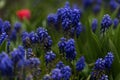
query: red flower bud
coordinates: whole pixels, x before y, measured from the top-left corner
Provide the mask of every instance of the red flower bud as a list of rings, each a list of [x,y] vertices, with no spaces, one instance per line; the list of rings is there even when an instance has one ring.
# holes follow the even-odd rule
[[[21,9],[23,10],[18,10],[16,13],[16,14],[20,20],[24,20],[25,19],[29,20],[31,16],[31,13],[29,9]]]

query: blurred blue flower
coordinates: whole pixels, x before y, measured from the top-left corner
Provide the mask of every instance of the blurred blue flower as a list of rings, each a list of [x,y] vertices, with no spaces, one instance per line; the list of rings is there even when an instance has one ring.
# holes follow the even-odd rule
[[[10,40],[12,41],[16,41],[17,37],[17,33],[16,30],[12,30],[10,36]]]
[[[60,53],[64,53],[65,51],[66,42],[66,38],[62,37],[58,43],[58,48],[59,46]]]
[[[104,15],[103,19],[102,17],[101,28],[102,32],[106,32],[104,31],[109,28],[112,24],[112,22],[111,17],[107,14],[105,15]]]
[[[98,20],[97,19],[93,19],[91,26],[92,27],[92,31],[95,32],[98,26]]]
[[[45,38],[44,43],[44,47],[47,49],[51,48],[53,42],[51,38],[51,36],[49,36]]]
[[[58,20],[57,18],[58,18],[56,14],[49,14],[47,17],[47,22],[50,24],[57,24]]]
[[[54,80],[61,80],[62,78],[61,70],[56,68],[52,70],[51,74],[51,78]]]
[[[25,65],[31,68],[36,68],[40,65],[40,61],[39,58],[33,57],[34,58],[30,58],[26,60]]]
[[[29,33],[29,37],[31,44],[38,43],[39,38],[38,37],[36,33],[32,31],[32,32]]]
[[[72,23],[73,25],[79,23],[80,17],[81,17],[81,13],[79,9],[73,9],[72,12]]]
[[[0,17],[0,34],[2,34],[3,22],[3,21]]]
[[[69,18],[64,18],[64,21],[63,19],[62,24],[63,30],[67,30],[70,29],[70,24],[71,26],[72,22]]]
[[[21,29],[22,24],[19,22],[15,22],[14,27],[14,28],[18,33]]]
[[[84,69],[85,65],[85,59],[83,55],[82,57],[79,57],[81,58],[77,61],[76,66],[76,70],[78,71],[82,71]]]
[[[27,32],[23,32],[22,35],[22,42],[24,47],[28,47],[30,43],[29,34]]]
[[[99,80],[108,80],[108,75],[103,74]]]
[[[37,34],[39,38],[40,42],[43,42],[46,37],[48,37],[48,35],[47,30],[41,27],[40,26],[37,30]]]
[[[114,59],[114,56],[112,52],[107,52],[109,53],[105,56],[104,61],[105,59],[105,67],[109,69],[110,69]]]
[[[62,61],[60,61],[56,64],[56,68],[61,69],[65,66]]]
[[[93,3],[93,0],[82,0],[83,7],[86,8],[90,7]]]
[[[11,25],[9,21],[6,21],[3,23],[2,30],[3,28],[2,32],[6,32],[8,35],[11,29]]]
[[[7,32],[3,32],[0,36],[0,45],[2,45],[3,41],[9,36],[5,33]]]
[[[117,27],[119,23],[119,19],[115,18],[113,21],[113,25],[115,25],[113,27],[114,29],[117,28]]]
[[[45,56],[46,65],[54,60],[56,56],[56,54],[55,54],[51,51],[49,52],[47,52]]]
[[[101,6],[99,5],[95,5],[93,8],[93,12],[96,14],[100,12],[101,8]]]
[[[2,52],[0,55],[0,71],[2,76],[11,76],[12,78],[13,72],[13,63],[9,57],[5,52]]]
[[[98,58],[95,63],[94,69],[97,70],[105,70],[105,60],[101,58]]]
[[[74,39],[70,39],[66,42],[65,51],[66,55],[66,59],[70,60],[74,60],[76,56],[75,43]]]
[[[66,66],[62,68],[61,71],[63,80],[69,80],[71,75],[72,75],[71,70],[72,69],[68,66]]]
[[[79,23],[81,22],[77,23],[76,28],[76,34],[77,38],[78,38],[80,34],[83,30],[83,27],[81,23]]]
[[[111,10],[113,10],[117,9],[118,5],[118,3],[114,0],[110,0],[110,4],[109,2]]]
[[[32,49],[33,48],[28,48],[26,53],[26,57],[29,58],[33,57],[33,53],[31,52],[33,52]]]
[[[21,46],[17,47],[19,48],[13,50],[11,53],[11,58],[14,63],[15,66],[19,61],[24,59],[25,57],[25,52],[23,47]]]
[[[11,43],[9,39],[7,41],[7,53],[11,52],[10,51],[10,43]]]

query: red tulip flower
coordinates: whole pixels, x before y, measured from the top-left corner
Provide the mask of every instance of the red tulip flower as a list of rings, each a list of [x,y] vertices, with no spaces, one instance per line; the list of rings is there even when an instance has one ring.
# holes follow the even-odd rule
[[[16,14],[20,20],[24,20],[25,19],[29,20],[31,16],[31,13],[29,9],[21,9],[23,10],[18,10],[16,13]]]

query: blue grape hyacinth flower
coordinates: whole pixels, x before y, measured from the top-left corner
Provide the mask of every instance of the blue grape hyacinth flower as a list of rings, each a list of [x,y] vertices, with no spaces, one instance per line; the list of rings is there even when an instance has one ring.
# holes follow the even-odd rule
[[[18,33],[21,29],[22,24],[19,22],[15,22],[14,27],[14,28]]]
[[[39,38],[38,37],[36,33],[32,31],[32,32],[29,33],[29,37],[31,44],[38,43]]]
[[[3,41],[9,36],[5,33],[7,32],[3,32],[0,36],[0,45],[2,45]]]
[[[104,70],[105,68],[105,60],[101,58],[98,58],[96,62],[95,61],[95,65],[94,69],[99,70]]]
[[[76,66],[76,70],[78,71],[82,71],[84,69],[85,65],[85,59],[83,55],[82,57],[79,57],[81,58],[77,61]]]
[[[2,76],[9,76],[10,77],[11,76],[12,78],[13,72],[13,63],[11,59],[9,57],[5,52],[2,52],[0,55],[0,71]]]
[[[45,56],[46,65],[54,60],[56,56],[56,54],[51,51],[49,52],[47,52]]]
[[[70,39],[66,42],[65,51],[66,55],[66,59],[70,60],[70,61],[75,59],[76,56],[75,43],[74,39]]]
[[[110,3],[109,3],[111,10],[116,10],[119,5],[118,4],[115,0],[110,0]]]
[[[40,65],[40,61],[39,58],[34,57],[30,57],[32,58],[27,59],[25,63],[25,65],[31,68],[36,68]]]
[[[11,53],[11,58],[14,63],[15,66],[19,61],[24,59],[25,57],[25,51],[23,47],[21,46],[17,47],[19,48],[13,50]]]
[[[117,28],[117,27],[119,23],[119,19],[115,18],[113,21],[113,27],[114,29]]]
[[[59,46],[60,53],[64,53],[65,51],[66,42],[66,38],[62,37],[58,43],[58,48]]]
[[[56,68],[61,69],[65,66],[62,61],[60,61],[56,64]]]
[[[3,28],[2,32],[6,32],[8,35],[11,29],[11,25],[9,21],[6,21],[3,23],[2,30]]]
[[[39,38],[40,42],[44,42],[43,41],[47,36],[48,38],[48,35],[47,30],[41,27],[40,26],[37,30],[37,34]]]
[[[109,69],[110,69],[114,59],[114,56],[112,52],[107,52],[109,53],[105,56],[104,61],[105,59],[105,67]]]
[[[112,21],[111,17],[107,14],[103,16],[105,17],[102,18],[101,27],[101,31],[104,32],[112,25]]]
[[[92,27],[92,31],[95,32],[98,26],[98,20],[97,19],[93,19],[91,26]]]
[[[69,80],[71,75],[72,75],[71,70],[72,69],[68,66],[66,66],[62,68],[61,71],[63,80]]]
[[[54,80],[61,80],[62,78],[61,70],[56,68],[52,70],[51,74],[51,78]]]

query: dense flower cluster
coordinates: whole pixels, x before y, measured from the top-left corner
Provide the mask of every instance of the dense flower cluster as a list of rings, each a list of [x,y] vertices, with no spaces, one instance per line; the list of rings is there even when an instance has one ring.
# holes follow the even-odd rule
[[[9,21],[4,21],[4,23],[2,19],[0,19],[0,36],[1,36],[0,40],[0,44],[2,44],[2,43],[5,39],[9,39],[10,41],[14,41],[15,42],[17,38],[17,33],[19,33],[21,29],[21,23],[20,22],[16,22],[13,26],[14,28],[12,30],[12,26]]]
[[[14,77],[16,75],[21,75],[19,73],[14,73],[17,71],[18,72],[20,72],[22,74],[24,73],[20,71],[23,69],[28,69],[29,68],[33,70],[31,70],[32,72],[31,73],[34,77],[33,72],[34,74],[37,70],[38,72],[38,69],[40,64],[40,60],[38,58],[34,57],[26,58],[27,55],[24,48],[21,46],[19,46],[19,47],[15,49],[11,52],[10,53],[10,57],[7,53],[3,52],[1,53],[0,56],[0,71],[2,76],[8,76],[10,78]],[[16,71],[14,71],[15,69]],[[19,76],[18,77],[19,79]]]
[[[70,34],[73,33],[71,34],[76,33],[77,36],[79,36],[82,31],[82,27],[83,27],[81,23],[79,22],[80,20],[81,14],[81,10],[77,8],[72,8],[74,9],[70,8],[70,6],[68,2],[66,2],[66,5],[62,8],[58,9],[57,13],[56,14],[48,15],[47,20],[49,24],[52,24],[56,27],[60,26],[61,23],[63,31],[67,32],[69,34],[70,31]]]
[[[113,62],[114,56],[112,52],[108,52],[108,53],[105,57],[104,59],[100,58],[99,57],[95,63],[95,67],[94,65],[93,71],[91,75],[91,79],[95,79],[104,80],[108,80],[108,76],[105,75],[107,71],[108,70],[109,70]]]
[[[89,80],[87,79],[94,80],[108,80],[109,78],[109,71],[110,73],[111,69],[114,59],[114,57],[113,53],[108,51],[107,55],[103,58],[99,58],[98,57],[98,55],[103,55],[103,54],[99,52],[104,52],[104,48],[106,48],[105,51],[112,48],[114,49],[111,51],[115,51],[119,49],[114,50],[119,39],[116,39],[119,35],[115,36],[114,35],[119,32],[119,28],[113,31],[112,31],[109,36],[109,32],[104,32],[113,25],[113,29],[117,28],[119,24],[120,10],[119,8],[117,12],[116,11],[117,16],[114,17],[115,13],[111,17],[107,14],[103,14],[102,6],[102,0],[82,0],[82,6],[83,10],[81,11],[77,5],[74,5],[72,8],[69,3],[70,2],[66,2],[65,6],[61,8],[59,8],[55,14],[49,14],[47,18],[48,25],[50,26],[54,26],[56,30],[58,35],[51,30],[54,28],[49,27],[50,31],[42,27],[37,28],[36,31],[32,31],[28,32],[26,31],[22,31],[22,25],[19,21],[14,23],[13,27],[9,21],[4,21],[0,18],[0,74],[1,78],[0,79],[7,80],[15,80],[13,79],[22,80],[42,80],[55,80]],[[24,18],[28,19],[29,20],[31,16],[30,11],[28,10],[17,11],[17,15],[20,20],[24,20]],[[108,6],[104,6],[107,8],[109,6],[111,10],[109,11],[113,11],[117,9],[120,3],[120,1],[110,0],[111,1],[105,1],[104,4],[108,3],[109,2]],[[100,30],[106,36],[107,34],[107,38],[99,36],[100,34],[101,36]],[[90,11],[88,10],[92,8],[93,12],[92,15],[89,16]],[[104,15],[103,19],[99,18],[99,13],[101,10],[100,17]],[[112,44],[108,45],[103,43],[107,42],[107,41]],[[94,65],[92,61],[97,58],[96,63],[95,61]],[[83,23],[86,27],[84,33],[83,30],[84,30]],[[115,76],[113,75],[113,79],[117,76],[118,76],[116,72]],[[92,67],[92,71],[90,76],[88,76],[91,70]],[[85,10],[89,11],[87,12],[89,13],[84,13]],[[58,39],[56,38],[60,38],[60,40],[57,44]],[[88,18],[94,17],[93,20]],[[116,63],[117,62],[117,58],[115,58]],[[99,19],[101,22],[99,25]],[[120,55],[116,55],[114,56],[116,57]],[[98,53],[97,52],[100,54],[94,54],[94,53]],[[94,58],[93,60],[91,60],[89,59]],[[111,75],[115,73],[111,73],[110,74]],[[22,43],[19,41],[22,40]],[[112,35],[112,37],[108,37]],[[88,55],[89,53],[90,51],[90,55]],[[116,40],[114,40],[115,37]],[[22,46],[19,45],[22,44]],[[60,31],[60,36],[59,34]],[[82,32],[83,34],[80,33]],[[52,42],[55,41],[54,43]],[[101,43],[100,45],[98,44]],[[15,47],[18,46],[17,48]],[[118,62],[119,64],[119,59]]]
[[[32,32],[28,33],[29,32],[23,32],[22,35],[22,40],[24,47],[29,47],[27,48],[32,47],[32,45],[36,44],[43,45],[44,45],[45,48],[48,49],[52,46],[52,40],[50,36],[48,34],[47,30],[41,27],[39,27],[36,32]]]
[[[61,79],[65,80],[69,80],[71,75],[72,75],[70,66],[65,66],[62,61],[61,61],[57,63],[56,68],[51,71],[51,77],[53,80],[61,80]],[[49,80],[51,78],[48,79]]]

